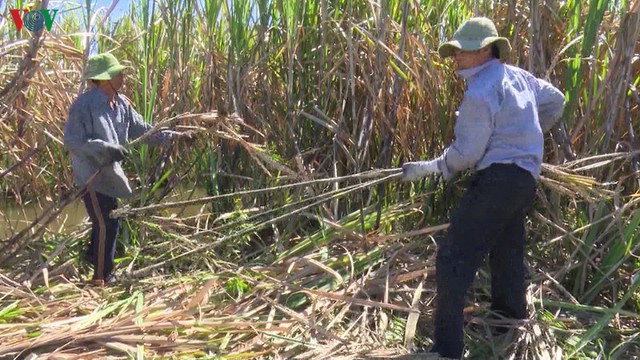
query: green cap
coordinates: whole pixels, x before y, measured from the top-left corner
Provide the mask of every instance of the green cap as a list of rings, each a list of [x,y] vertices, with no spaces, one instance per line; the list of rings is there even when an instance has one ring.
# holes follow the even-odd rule
[[[474,17],[464,22],[456,31],[452,40],[444,43],[439,47],[438,51],[441,57],[445,58],[453,55],[454,48],[464,51],[472,51],[477,50],[494,43],[497,45],[499,52],[499,57],[502,61],[506,59],[511,49],[508,39],[498,36],[496,28],[492,20],[484,17]]]
[[[121,65],[115,57],[115,56],[110,53],[102,53],[89,58],[87,62],[87,66],[85,74],[85,79],[102,80],[111,80],[124,69],[128,66]]]

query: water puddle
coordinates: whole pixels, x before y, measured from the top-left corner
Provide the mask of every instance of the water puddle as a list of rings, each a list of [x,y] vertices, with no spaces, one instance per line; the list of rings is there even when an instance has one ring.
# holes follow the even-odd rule
[[[27,227],[36,219],[43,214],[53,204],[49,203],[43,204],[31,203],[20,207],[14,204],[6,204],[0,207],[0,239],[7,239]],[[60,215],[49,224],[48,229],[53,232],[63,232],[64,229],[68,229],[82,224],[88,218],[82,201],[76,201],[65,208]]]
[[[0,204],[0,238],[5,240],[27,227],[50,207],[53,203],[38,203],[32,202],[21,207],[6,201],[5,204]],[[50,223],[47,228],[50,232],[57,233],[61,233],[68,232],[77,227],[89,221],[83,202],[79,199],[66,207],[57,218]],[[197,189],[191,193],[193,189],[181,189],[175,191],[164,199],[163,198],[162,203],[172,202],[197,199],[207,196],[205,189]],[[185,208],[179,208],[169,209],[167,213],[180,213],[181,216],[194,216],[198,214],[202,211],[202,204],[190,205]]]

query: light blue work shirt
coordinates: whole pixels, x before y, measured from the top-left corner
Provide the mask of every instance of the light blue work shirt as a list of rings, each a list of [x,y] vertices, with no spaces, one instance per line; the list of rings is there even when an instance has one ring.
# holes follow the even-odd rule
[[[459,108],[454,130],[455,140],[436,161],[446,180],[458,172],[468,169],[478,171],[497,163],[515,164],[531,173],[534,178],[539,179],[543,153],[543,133],[549,130],[561,116],[564,106],[564,95],[550,83],[534,76],[528,72],[519,68],[501,63],[498,59],[493,59],[479,66],[459,71],[459,75],[466,80],[467,86],[462,103]]]
[[[64,144],[70,150],[75,183],[83,188],[99,169],[102,169],[92,182],[87,185],[88,189],[116,198],[125,198],[130,196],[132,191],[120,163],[110,160],[109,147],[113,145],[126,145],[128,140],[138,138],[153,127],[144,121],[141,115],[137,113],[122,95],[116,94],[114,107],[109,107],[107,95],[95,87],[77,97],[70,107],[64,130]],[[162,143],[179,133],[168,130],[164,130],[152,135],[147,142],[154,143]]]

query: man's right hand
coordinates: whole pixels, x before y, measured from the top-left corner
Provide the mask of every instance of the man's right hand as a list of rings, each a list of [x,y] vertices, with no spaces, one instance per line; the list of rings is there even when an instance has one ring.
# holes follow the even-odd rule
[[[430,174],[436,174],[441,172],[438,167],[437,160],[432,160],[428,161],[407,162],[402,165],[403,174],[402,172],[402,181],[416,181]]]
[[[110,144],[109,148],[109,154],[111,158],[112,161],[117,162],[124,160],[129,153],[127,149],[121,145],[117,144]]]

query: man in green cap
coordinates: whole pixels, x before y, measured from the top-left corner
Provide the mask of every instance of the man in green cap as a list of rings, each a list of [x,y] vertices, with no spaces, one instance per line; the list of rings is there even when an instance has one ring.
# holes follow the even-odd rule
[[[125,68],[111,53],[102,53],[88,59],[85,77],[93,85],[90,90],[78,96],[70,107],[64,131],[64,144],[70,150],[75,183],[81,187],[86,187],[83,199],[92,224],[91,241],[83,258],[94,265],[93,285],[101,285],[113,281],[114,260],[119,221],[108,216],[117,206],[118,198],[128,198],[132,192],[121,165],[128,152],[123,145],[130,139],[134,139],[141,136],[151,128],[118,91],[124,82],[122,72]],[[184,133],[167,130],[163,130],[149,137],[149,143],[163,143]]]
[[[441,45],[438,50],[441,58],[452,57],[457,66],[459,76],[465,79],[467,87],[455,123],[455,141],[438,157],[429,161],[403,163],[403,178],[407,181],[414,181],[430,174],[442,174],[448,181],[455,173],[469,169],[474,172],[469,186],[452,215],[447,235],[438,245],[436,259],[436,273],[437,295],[435,317],[434,345],[429,358],[461,358],[463,354],[463,319],[464,297],[486,255],[490,257],[492,310],[496,316],[514,319],[526,319],[524,252],[525,236],[524,222],[526,212],[532,205],[542,163],[544,134],[558,121],[564,107],[564,96],[557,88],[521,69],[502,63],[507,59],[510,49],[509,40],[498,35],[494,24],[490,19],[480,17],[469,19],[458,28],[452,40]]]

